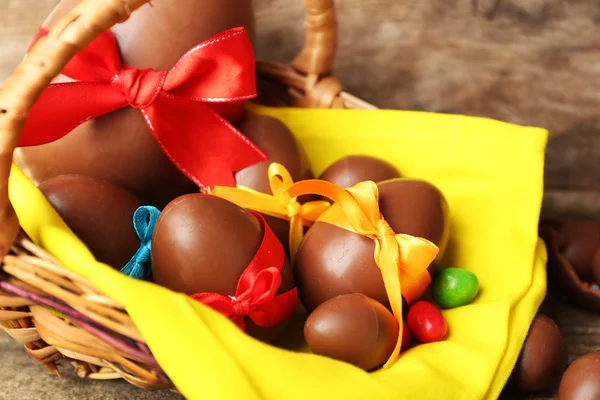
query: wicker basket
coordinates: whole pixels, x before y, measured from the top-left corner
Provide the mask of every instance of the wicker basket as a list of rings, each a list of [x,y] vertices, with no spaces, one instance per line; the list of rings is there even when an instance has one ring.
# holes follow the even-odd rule
[[[97,35],[129,17],[131,13],[150,0],[106,0],[102,2],[87,0],[81,3],[52,29],[47,39],[35,46],[11,76],[4,83],[0,96],[0,175],[5,183],[0,189],[0,227],[0,256],[9,253],[4,259],[2,280],[0,278],[0,326],[13,338],[23,344],[27,352],[50,373],[59,374],[58,363],[70,362],[79,377],[102,380],[123,378],[134,385],[147,390],[176,389],[156,362],[136,327],[122,306],[104,295],[86,280],[68,270],[55,259],[20,233],[18,222],[9,200],[6,180],[9,176],[13,153],[19,137],[20,130],[27,113],[43,90],[76,53],[92,41]],[[290,105],[329,108],[376,108],[343,91],[341,84],[331,73],[336,45],[336,20],[333,0],[304,0],[307,12],[306,25],[306,45],[297,58],[289,65],[260,61],[257,68],[260,85],[270,85],[269,93],[278,93],[278,97],[260,99],[264,102]]]

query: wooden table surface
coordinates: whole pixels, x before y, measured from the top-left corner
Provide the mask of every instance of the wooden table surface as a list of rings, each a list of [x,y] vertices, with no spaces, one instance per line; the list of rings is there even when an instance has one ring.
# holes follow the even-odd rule
[[[370,11],[374,13],[386,7],[392,7],[390,0],[348,1],[342,6],[341,31],[345,38],[340,46],[340,75],[353,93],[379,105],[415,109],[437,109],[439,105],[409,103],[399,94],[406,93],[407,78],[398,74],[394,70],[364,73],[362,69],[365,57],[376,57],[379,61],[406,56],[388,45],[384,50],[385,54],[376,55],[372,49],[365,48],[365,38],[350,51],[352,32],[359,30],[361,13]],[[8,400],[14,399],[123,398],[166,399],[177,398],[171,394],[144,394],[126,384],[113,382],[83,383],[78,379],[70,377],[57,383],[55,378],[46,376],[42,369],[29,360],[18,344],[0,334],[0,379],[3,383],[0,398]],[[58,0],[0,0],[0,81],[8,75],[23,55],[24,51],[36,29]],[[298,21],[302,14],[300,2],[296,0],[257,0],[258,26],[269,26],[259,34],[258,56],[284,61],[290,58],[302,43],[302,28],[300,24],[286,28],[286,35],[277,34],[291,21]],[[556,320],[561,327],[569,348],[570,360],[600,348],[600,316],[588,313],[567,305],[556,295],[549,295],[547,313]],[[558,121],[547,117],[546,110],[536,110],[533,104],[529,109],[531,114],[508,115],[503,119],[560,129],[567,129],[578,123],[578,115],[582,121],[591,116],[587,108],[581,108],[580,115],[576,111]],[[554,391],[528,396],[504,393],[502,399],[555,399]],[[497,118],[498,109],[482,109],[480,114]],[[378,36],[384,34],[386,29],[393,34],[394,25],[379,26]],[[465,106],[461,108],[457,102],[458,111],[475,114]],[[489,2],[483,1],[481,7],[490,7]],[[14,370],[23,370],[21,376]],[[344,20],[353,22],[344,24]]]

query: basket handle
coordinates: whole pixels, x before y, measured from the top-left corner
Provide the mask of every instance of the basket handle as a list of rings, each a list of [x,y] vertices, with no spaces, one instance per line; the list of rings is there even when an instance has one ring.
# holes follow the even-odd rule
[[[307,75],[315,80],[321,75],[330,73],[332,69],[336,53],[337,45],[337,24],[334,0],[304,0],[306,12],[305,27],[305,42],[304,47],[291,64],[294,68]]]

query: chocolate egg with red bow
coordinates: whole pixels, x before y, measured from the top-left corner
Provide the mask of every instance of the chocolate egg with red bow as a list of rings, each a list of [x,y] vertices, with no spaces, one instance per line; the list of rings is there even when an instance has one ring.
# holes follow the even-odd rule
[[[105,263],[119,270],[129,262],[140,246],[140,241],[134,229],[133,218],[135,211],[144,204],[140,199],[125,190],[110,183],[79,175],[67,175],[53,178],[42,183],[39,188],[53,207],[73,232],[89,249],[98,261]]]
[[[320,175],[319,179],[333,183],[343,188],[349,188],[360,182],[367,181],[372,181],[376,183],[392,179],[400,178],[400,174],[395,167],[388,163],[375,157],[360,155],[353,155],[342,158],[331,165]]]
[[[354,293],[361,293],[388,307],[390,306],[381,272],[374,259],[375,241],[370,238],[318,220],[306,234],[301,244],[294,263],[295,275],[301,301],[308,310],[313,310],[326,301],[340,295]],[[449,212],[446,200],[440,190],[430,183],[422,180],[396,179],[379,183],[379,207],[381,213],[394,232],[406,234],[427,239],[439,247],[438,260],[442,257],[448,240],[449,226]],[[436,268],[434,261],[428,269],[433,276]]]
[[[301,147],[288,127],[278,119],[268,116],[254,115],[246,118],[238,125],[238,129],[264,152],[268,156],[268,160],[251,166],[236,173],[236,182],[240,185],[262,193],[272,194],[268,174],[269,166],[273,163],[279,163],[286,168],[294,182],[312,178],[312,173],[307,159]],[[266,220],[286,249],[288,245],[289,231],[289,224],[286,220],[265,216]],[[298,200],[304,202],[313,198],[305,196]]]
[[[202,50],[209,55],[208,67],[202,65],[193,55],[186,58],[190,66],[180,70],[169,82],[162,79],[164,75],[153,71],[168,71],[190,50],[212,36],[231,28],[245,26],[251,38],[254,34],[252,0],[180,0],[175,8],[168,0],[156,0],[142,6],[125,21],[112,29],[117,45],[106,34],[103,47],[96,48],[97,57],[87,57],[88,64],[74,68],[55,79],[55,83],[69,81],[98,81],[105,84],[93,93],[89,87],[84,92],[73,89],[48,107],[40,100],[28,117],[28,125],[37,120],[44,129],[34,130],[27,140],[27,124],[23,133],[24,143],[34,145],[18,148],[14,162],[37,184],[63,174],[77,174],[108,181],[122,187],[160,209],[177,196],[198,191],[197,187],[165,153],[173,154],[183,169],[196,162],[207,163],[206,155],[196,154],[191,157],[177,156],[174,146],[184,153],[198,136],[198,126],[210,130],[215,137],[236,136],[231,125],[221,125],[200,112],[202,107],[215,109],[233,124],[240,120],[243,109],[243,100],[254,94],[254,60],[249,40],[243,52],[238,44],[227,48],[226,41],[214,41],[215,52],[206,46]],[[247,77],[241,88],[231,89],[230,79],[220,84],[215,72],[218,64],[231,77],[233,67],[219,55],[228,50],[234,58],[244,57],[245,72],[235,71],[237,75]],[[162,89],[177,97],[227,98],[231,100],[196,105],[191,99],[183,105],[172,97],[156,108],[156,94]],[[80,0],[62,0],[43,25],[50,29],[77,4]],[[58,127],[43,122],[57,114],[56,121],[67,121],[62,130],[66,135],[57,140],[38,137],[44,132]],[[152,136],[146,118],[162,137],[161,144]],[[254,156],[249,165],[264,159],[257,150],[247,150]],[[201,77],[189,75],[189,71],[205,71],[207,67],[212,73],[203,72]],[[189,131],[194,132],[194,138],[180,138],[176,136]],[[82,115],[90,111],[102,116],[92,119]],[[66,118],[80,115],[80,119],[69,124]],[[115,96],[125,98],[125,104],[114,102]],[[247,144],[241,140],[235,142],[244,149]],[[215,155],[223,149],[215,148],[210,150]],[[230,143],[226,141],[221,145],[231,149]],[[203,164],[197,167],[201,171],[207,166]],[[233,170],[228,178],[233,182]],[[115,65],[113,72],[107,65]],[[123,17],[128,10],[122,9]]]
[[[213,196],[201,194],[190,194],[175,199],[164,209],[156,225],[152,240],[152,271],[155,282],[172,290],[190,295],[229,317],[243,317],[243,324],[248,334],[265,341],[276,340],[288,318],[289,308],[279,307],[279,311],[285,314],[273,315],[275,319],[282,318],[276,326],[267,326],[258,319],[262,306],[252,302],[263,293],[249,293],[243,289],[253,285],[252,279],[267,279],[253,287],[257,290],[276,289],[275,300],[269,300],[272,305],[293,293],[292,315],[296,305],[295,284],[290,263],[284,253],[282,246],[258,214],[254,214],[226,200]],[[240,315],[229,315],[234,309],[246,311]],[[217,294],[218,296],[206,300],[206,294]]]

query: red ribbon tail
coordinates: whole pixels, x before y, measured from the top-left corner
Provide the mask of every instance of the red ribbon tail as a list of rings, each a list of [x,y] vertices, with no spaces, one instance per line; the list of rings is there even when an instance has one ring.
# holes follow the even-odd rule
[[[273,327],[291,318],[295,313],[298,296],[297,295],[297,288],[292,289],[292,290],[276,296],[270,301],[257,306],[255,310],[248,315],[252,321],[259,326],[264,327]]]
[[[199,293],[188,296],[191,298],[209,307],[229,319],[241,329],[245,332],[245,324],[243,316],[235,315],[232,301],[229,297],[214,293]]]
[[[83,82],[54,84],[45,89],[32,108],[25,123],[18,145],[19,147],[45,144],[62,138],[79,125],[84,122],[124,107],[127,103],[123,95],[110,89],[110,84],[105,83]]]
[[[234,173],[247,167],[267,160],[266,155],[248,139],[206,104],[161,93],[153,103],[142,110],[151,131],[164,152],[171,160],[186,176],[200,187],[205,188],[220,185],[235,186]]]

